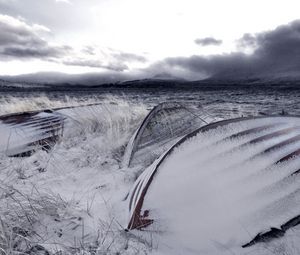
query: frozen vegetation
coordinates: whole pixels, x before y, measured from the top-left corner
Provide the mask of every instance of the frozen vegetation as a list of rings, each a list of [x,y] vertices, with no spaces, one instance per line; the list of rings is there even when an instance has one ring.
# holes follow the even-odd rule
[[[182,249],[168,245],[159,245],[167,231],[163,232],[158,229],[145,233],[136,230],[128,232],[125,231],[128,216],[125,198],[142,169],[138,167],[126,168],[122,166],[122,159],[125,148],[130,138],[149,111],[149,106],[140,102],[128,101],[117,98],[108,98],[100,105],[83,109],[70,110],[62,112],[74,120],[69,123],[62,138],[49,153],[41,150],[27,158],[10,158],[0,154],[0,254],[150,254],[154,255],[171,254],[200,254],[191,249]],[[260,255],[277,254],[291,255],[300,254],[300,229],[296,227],[288,231],[284,237],[264,244],[258,244],[248,249],[236,249],[233,242],[228,241],[228,246],[209,240],[209,244],[218,248],[218,254],[251,254]],[[30,101],[13,99],[6,103],[1,103],[0,114],[14,112],[81,104],[81,101],[70,99],[56,101],[41,97]],[[195,219],[189,219],[191,230],[186,237],[178,236],[184,239],[187,244],[191,243],[205,246],[207,239],[202,237],[209,231],[218,235],[227,235],[223,232],[218,234],[216,224],[211,228],[206,223],[205,228],[195,226],[192,221],[199,220],[195,214]],[[218,216],[205,212],[205,223],[212,222],[221,223],[221,219],[208,218]],[[98,100],[93,98],[84,103],[92,103]],[[181,227],[181,221],[176,227]],[[181,162],[175,162],[178,166]]]
[[[69,127],[61,141],[56,145],[50,153],[39,151],[29,158],[11,158],[1,155],[0,168],[0,187],[1,191],[0,210],[1,223],[0,228],[0,243],[1,251],[6,254],[29,251],[39,244],[53,253],[62,250],[67,253],[85,252],[92,254],[96,252],[103,254],[115,254],[119,252],[130,254],[140,253],[147,248],[132,235],[126,234],[118,220],[120,218],[115,207],[120,204],[135,177],[134,169],[128,171],[120,168],[123,152],[133,128],[137,126],[147,111],[144,105],[136,104],[130,104],[116,99],[113,103],[106,103],[83,112],[79,110],[67,113],[77,120]]]

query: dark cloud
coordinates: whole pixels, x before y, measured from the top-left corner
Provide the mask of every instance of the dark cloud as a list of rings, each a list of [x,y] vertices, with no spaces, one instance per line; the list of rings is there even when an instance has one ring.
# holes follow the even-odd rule
[[[21,20],[6,16],[0,15],[0,60],[13,59],[30,59],[35,58],[50,61],[55,61],[66,65],[77,66],[82,66],[105,69],[109,71],[93,76],[96,82],[96,76],[100,81],[107,82],[112,82],[134,78],[169,77],[176,77],[194,80],[212,77],[222,79],[239,79],[267,77],[273,78],[286,76],[287,77],[295,76],[300,77],[300,20],[284,25],[280,26],[273,30],[255,34],[245,34],[238,41],[239,51],[224,54],[205,56],[195,55],[188,57],[171,57],[157,62],[146,68],[138,70],[123,72],[129,69],[127,65],[131,62],[145,62],[148,60],[143,56],[125,52],[117,51],[111,49],[103,50],[94,46],[88,46],[82,49],[79,53],[70,47],[66,46],[58,46],[50,45],[42,35],[44,33],[48,33],[47,28],[36,25],[30,25]],[[208,45],[222,43],[213,38],[204,38],[202,39],[197,39],[196,43],[203,45]],[[88,81],[88,74],[84,78]]]
[[[274,61],[279,63],[286,64],[289,62],[297,65],[299,69],[300,57],[300,19],[287,25],[280,26],[273,31],[262,33],[256,35],[256,43],[258,46],[258,48],[254,54],[270,61]]]
[[[15,58],[19,59],[30,58],[28,59],[36,58],[40,59],[49,58],[57,58],[65,54],[69,51],[69,47],[47,47],[47,46],[36,48],[31,48],[19,46],[14,46],[16,47],[5,47],[0,51],[0,55],[2,55],[11,58]]]
[[[212,45],[217,46],[222,44],[222,40],[216,39],[212,37],[208,37],[204,38],[199,38],[194,41],[197,45],[205,46],[209,46]]]
[[[1,32],[0,41],[0,46],[15,45],[32,46],[37,47],[41,46],[45,46],[46,42],[37,36],[35,32],[33,27],[27,26],[25,23],[11,17],[1,15],[0,18],[0,34]]]
[[[50,45],[41,35],[49,33],[49,29],[40,25],[32,25],[18,19],[5,15],[0,15],[0,60],[31,59],[36,59],[56,62],[71,66],[80,66],[105,69],[120,72],[128,69],[128,66],[124,63],[135,61],[143,62],[147,60],[144,57],[130,53],[118,52],[110,52],[97,55],[97,48],[92,46],[87,46],[83,48],[81,52],[84,56],[74,51],[71,47],[64,45]],[[101,60],[106,58],[105,63]]]
[[[240,38],[237,42],[238,47],[243,48],[247,48],[249,47],[255,49],[253,48],[257,47],[257,40],[256,36],[255,36],[251,34],[248,33],[244,34],[242,38]]]
[[[246,33],[239,41],[239,45],[246,47],[253,47],[253,53],[247,54],[240,52],[236,52],[228,54],[207,56],[207,57],[199,56],[168,58],[153,65],[150,69],[152,73],[162,70],[171,73],[181,72],[187,76],[185,78],[198,79],[207,77],[226,78],[237,78],[262,77],[278,77],[294,75],[300,77],[300,21],[298,20],[287,25],[283,25],[278,27],[274,30],[252,35]]]
[[[41,26],[35,25],[29,25],[22,21],[5,15],[0,15],[0,56],[1,60],[20,59],[31,59],[35,58],[42,59],[48,59],[55,58],[63,56],[71,51],[71,47],[65,46],[52,46],[47,43],[47,41],[42,38],[38,33],[48,32],[47,28]]]

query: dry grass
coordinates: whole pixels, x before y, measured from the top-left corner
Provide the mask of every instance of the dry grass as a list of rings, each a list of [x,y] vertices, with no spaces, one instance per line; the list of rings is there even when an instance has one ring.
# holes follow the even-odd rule
[[[119,100],[116,104],[91,107],[86,111],[78,109],[68,112],[73,122],[69,131],[64,132],[64,136],[50,153],[38,152],[33,157],[26,159],[18,159],[1,157],[0,162],[1,174],[0,187],[0,254],[48,254],[48,251],[52,254],[145,254],[148,250],[146,246],[124,232],[112,213],[108,218],[98,219],[91,233],[90,226],[86,226],[85,218],[92,218],[93,199],[86,201],[85,206],[79,206],[76,199],[64,199],[59,195],[33,183],[49,171],[64,172],[63,168],[71,162],[70,167],[74,166],[80,177],[80,167],[87,167],[101,170],[101,166],[107,171],[112,162],[120,162],[127,140],[131,134],[133,128],[147,112],[144,106],[133,106]],[[37,171],[41,167],[43,172]],[[109,207],[102,210],[111,210]],[[102,165],[103,162],[109,163]]]

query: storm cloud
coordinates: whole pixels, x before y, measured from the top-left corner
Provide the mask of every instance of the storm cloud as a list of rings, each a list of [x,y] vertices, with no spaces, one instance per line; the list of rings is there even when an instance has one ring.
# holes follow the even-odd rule
[[[103,48],[96,44],[82,46],[78,49],[65,45],[52,44],[49,39],[53,36],[51,29],[45,26],[30,22],[24,19],[0,14],[0,61],[36,59],[58,63],[67,66],[73,66],[90,67],[97,71],[105,71],[100,75],[102,81],[116,81],[118,77],[122,79],[133,78],[172,77],[196,80],[208,78],[227,79],[234,79],[292,77],[300,78],[300,19],[287,24],[279,26],[273,30],[252,34],[246,33],[236,41],[237,47],[236,51],[229,53],[210,55],[205,56],[199,55],[172,57],[166,58],[156,62],[147,67],[132,68],[130,63],[147,64],[149,60],[142,54],[141,55],[109,48]],[[203,46],[212,45],[219,45],[223,41],[210,37],[196,39],[195,43]],[[72,5],[72,3],[62,3],[68,5]],[[0,0],[0,4],[4,2],[4,0]]]
[[[77,51],[70,46],[66,45],[54,45],[49,43],[46,38],[52,36],[51,31],[47,27],[36,24],[29,24],[22,20],[6,15],[0,15],[0,61],[19,60],[30,60],[35,59],[60,63],[67,66],[78,66],[95,68],[121,72],[129,69],[128,68],[127,63],[136,62],[146,62],[147,60],[144,56],[126,52],[119,51],[111,49],[107,49],[95,46],[85,46],[79,51]]]
[[[50,45],[46,40],[42,38],[41,34],[50,32],[50,30],[45,27],[36,24],[30,25],[26,24],[24,21],[5,15],[0,15],[0,54],[1,60],[20,59],[31,59],[35,58],[42,59],[48,59],[60,57],[64,55],[69,53],[72,49],[68,46],[58,46]]]
[[[207,78],[207,77],[235,79],[257,77],[288,77],[295,76],[300,77],[300,19],[285,25],[280,26],[273,30],[255,34],[246,34],[238,40],[239,48],[252,48],[252,53],[247,54],[242,51],[232,52],[234,53],[207,56],[207,57],[195,55],[188,57],[178,57],[168,58],[151,66],[151,72],[157,72],[160,70],[171,73],[181,72],[187,76],[184,78],[196,79]]]
[[[198,38],[194,40],[196,41],[194,41],[197,45],[204,46],[211,46],[209,45],[217,46],[222,44],[222,40],[216,39],[212,37],[208,37],[204,38]]]

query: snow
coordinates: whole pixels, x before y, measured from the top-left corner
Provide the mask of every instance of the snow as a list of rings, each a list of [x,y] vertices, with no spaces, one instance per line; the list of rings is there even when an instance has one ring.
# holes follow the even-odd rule
[[[268,221],[265,216],[252,214],[248,217],[249,203],[255,213],[259,207],[266,214],[275,210],[264,206],[268,201],[274,202],[279,197],[284,197],[296,190],[300,181],[296,180],[290,185],[280,181],[297,166],[299,160],[294,160],[283,166],[284,171],[274,167],[264,171],[258,171],[280,156],[281,151],[270,159],[258,158],[243,165],[243,161],[258,150],[270,146],[267,142],[256,147],[229,153],[228,162],[223,160],[225,152],[255,137],[255,135],[230,142],[221,142],[218,147],[212,146],[227,135],[243,130],[244,126],[233,125],[197,136],[176,150],[167,160],[155,181],[146,202],[155,211],[157,218],[157,225],[153,225],[148,231],[123,231],[128,221],[128,212],[126,195],[131,189],[141,169],[138,167],[126,168],[121,164],[126,145],[148,112],[148,106],[142,103],[129,102],[115,98],[107,98],[101,105],[57,111],[69,120],[64,131],[64,136],[49,153],[38,151],[29,158],[10,158],[0,153],[0,248],[9,251],[25,251],[31,246],[38,244],[54,253],[60,251],[64,254],[202,254],[267,254],[288,252],[298,255],[299,230],[291,229],[283,239],[266,244],[260,244],[252,248],[241,250],[240,245],[247,241],[259,230],[252,221],[266,219],[261,229],[277,225],[282,219]],[[35,101],[1,103],[1,114],[19,111],[79,104],[83,103],[71,99],[65,102],[39,98]],[[1,124],[1,138],[7,137],[10,127]],[[29,232],[24,236],[14,234],[18,228]],[[289,206],[294,198],[290,197],[285,206]],[[227,173],[218,171],[221,164]],[[293,149],[292,145],[285,148],[286,152]],[[278,215],[283,211],[281,205],[278,209]],[[245,222],[236,220],[246,216]],[[142,175],[149,175],[149,170],[145,170]],[[248,128],[256,123],[247,122]],[[290,136],[286,135],[279,138],[282,140]],[[197,165],[202,165],[200,173]],[[212,156],[219,155],[219,160]],[[296,202],[294,209],[299,209]],[[257,193],[247,192],[250,189]],[[7,143],[2,139],[2,145]],[[247,197],[247,203],[242,199]],[[286,219],[290,216],[283,214]],[[158,160],[151,167],[155,166]]]
[[[39,244],[51,251],[61,250],[71,252],[83,250],[91,248],[113,254],[118,251],[124,253],[131,254],[135,251],[145,249],[145,245],[126,235],[118,222],[119,206],[134,180],[135,176],[134,168],[129,172],[121,168],[121,162],[123,151],[130,136],[147,112],[146,106],[138,104],[129,104],[123,101],[116,101],[113,105],[109,104],[73,110],[61,110],[60,113],[75,121],[69,121],[62,139],[49,154],[40,150],[28,158],[8,158],[4,154],[0,154],[0,210],[1,220],[10,224],[9,231],[14,227],[25,229],[31,233],[29,237],[24,238],[17,248],[21,248],[26,245],[21,243]]]
[[[299,133],[299,128],[287,135],[257,144],[240,147],[244,143],[260,136],[265,132],[270,133],[285,128],[281,126],[269,129],[259,134],[255,134],[232,140],[222,140],[240,130],[256,126],[261,120],[256,121],[247,121],[243,124],[232,124],[228,127],[219,128],[197,136],[189,140],[180,146],[163,161],[145,197],[143,210],[150,210],[149,218],[154,220],[154,224],[146,228],[145,232],[155,232],[160,234],[157,244],[159,250],[170,253],[169,246],[173,249],[172,254],[218,254],[225,250],[230,251],[234,254],[241,254],[246,251],[240,247],[252,240],[258,233],[267,231],[272,227],[279,227],[290,219],[299,215],[300,207],[299,185],[300,181],[297,176],[287,178],[290,174],[299,169],[300,158],[294,158],[288,161],[277,165],[272,164],[283,156],[294,151],[300,144],[296,142],[279,151],[273,152],[271,158],[268,154],[252,158],[256,153],[264,150],[270,146]],[[286,126],[299,126],[300,121],[295,118],[290,118]],[[148,173],[150,176],[159,160],[143,173],[145,180]],[[282,122],[281,118],[276,118],[275,122]],[[270,123],[267,118],[263,123]]]
[[[0,135],[4,138],[0,142],[0,153],[4,153],[7,155],[15,155],[24,152],[28,151],[28,147],[34,149],[34,146],[30,145],[35,142],[52,136],[55,134],[61,134],[61,125],[57,126],[58,123],[62,125],[65,121],[65,125],[69,122],[62,115],[55,113],[50,113],[42,112],[32,116],[32,120],[25,123],[12,123],[0,120]]]

